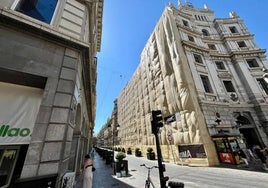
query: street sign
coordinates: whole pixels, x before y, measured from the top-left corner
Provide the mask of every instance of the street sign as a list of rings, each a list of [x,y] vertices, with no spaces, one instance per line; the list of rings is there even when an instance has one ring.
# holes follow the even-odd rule
[[[173,131],[169,130],[168,129],[167,134],[168,141],[172,141],[173,140],[172,136],[172,132]]]

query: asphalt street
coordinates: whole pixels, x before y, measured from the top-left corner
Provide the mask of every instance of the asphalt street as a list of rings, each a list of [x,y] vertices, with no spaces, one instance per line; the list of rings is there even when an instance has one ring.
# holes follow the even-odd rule
[[[166,172],[164,172],[164,176],[169,176],[170,181],[174,181],[183,182],[186,188],[202,188],[200,187],[209,188],[268,188],[268,172],[264,171],[255,171],[252,169],[248,169],[244,167],[239,167],[236,169],[220,167],[194,167],[184,166],[168,163],[164,163],[166,166]],[[140,164],[145,164],[151,166],[158,165],[156,160],[154,161],[148,160],[144,157],[136,157],[133,155],[127,155],[128,164],[129,170],[129,177],[114,178],[121,182],[138,188],[143,187],[147,176],[147,171],[145,168],[140,166]],[[156,187],[160,187],[159,178],[159,174],[158,169],[152,169],[151,177]]]

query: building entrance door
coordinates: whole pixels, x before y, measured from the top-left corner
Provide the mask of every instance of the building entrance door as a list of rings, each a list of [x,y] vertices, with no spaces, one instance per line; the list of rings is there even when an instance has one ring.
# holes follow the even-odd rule
[[[243,135],[244,139],[244,140],[246,143],[247,148],[252,149],[253,145],[261,145],[261,146],[263,145],[258,136],[258,134],[257,134],[255,129],[253,128],[240,128],[239,130],[242,135]]]

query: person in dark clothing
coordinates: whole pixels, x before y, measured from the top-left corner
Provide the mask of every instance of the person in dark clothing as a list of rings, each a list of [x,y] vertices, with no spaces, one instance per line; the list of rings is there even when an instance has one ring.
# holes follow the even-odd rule
[[[247,168],[249,164],[250,163],[248,163],[246,154],[244,152],[241,148],[237,147],[236,150],[238,156],[243,160],[246,165]]]
[[[265,155],[264,154],[265,150],[264,149],[260,149],[262,148],[258,145],[255,145],[254,148],[254,150],[256,154],[263,164],[265,170],[268,170],[268,161]]]

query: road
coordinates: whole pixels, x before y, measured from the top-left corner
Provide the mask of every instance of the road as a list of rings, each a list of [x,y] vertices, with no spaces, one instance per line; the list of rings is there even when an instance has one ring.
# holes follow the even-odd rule
[[[234,169],[219,167],[196,167],[182,166],[168,163],[164,163],[166,166],[166,172],[164,172],[164,176],[169,176],[171,181],[176,181],[183,182],[186,188],[268,188],[268,172],[260,172],[250,171],[245,168],[241,167],[241,169]],[[122,177],[117,179],[125,183],[138,188],[144,187],[144,183],[146,179],[147,175],[147,170],[143,167],[140,166],[140,164],[145,164],[149,166],[157,166],[157,160],[153,161],[148,160],[144,157],[136,157],[133,155],[127,155],[129,173],[129,177]],[[159,174],[158,169],[154,169],[151,173],[151,177],[153,181],[157,188],[160,187],[159,178]]]

